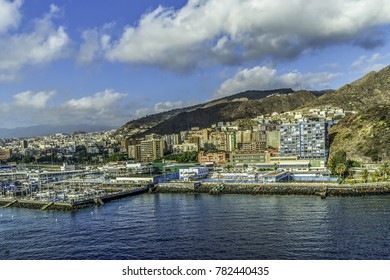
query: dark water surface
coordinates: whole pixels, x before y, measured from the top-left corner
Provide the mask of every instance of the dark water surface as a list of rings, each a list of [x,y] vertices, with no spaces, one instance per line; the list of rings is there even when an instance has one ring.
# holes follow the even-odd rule
[[[171,194],[145,194],[109,203],[101,207],[90,208],[75,212],[48,212],[26,209],[0,208],[0,259],[175,259],[362,259],[390,259],[390,196],[352,197],[330,197],[324,200],[313,196],[269,196],[227,195],[215,196],[204,194],[191,195]]]

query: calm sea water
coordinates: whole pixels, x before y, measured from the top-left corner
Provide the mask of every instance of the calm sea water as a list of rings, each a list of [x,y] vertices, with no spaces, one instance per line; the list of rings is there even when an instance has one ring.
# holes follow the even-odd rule
[[[266,196],[232,195],[213,196],[205,194],[191,195],[169,194],[145,194],[113,202],[100,207],[90,208],[76,212],[48,212],[14,208],[0,209],[0,259],[302,259],[390,259],[390,196],[354,197],[349,198],[333,197],[322,200],[318,197],[304,196]]]

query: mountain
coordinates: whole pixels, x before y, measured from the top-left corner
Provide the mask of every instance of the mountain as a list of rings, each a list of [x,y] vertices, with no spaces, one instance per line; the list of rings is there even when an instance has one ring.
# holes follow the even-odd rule
[[[388,160],[390,156],[390,104],[383,105],[372,107],[357,114],[343,118],[338,124],[330,128],[329,132],[331,141],[330,155],[338,151],[342,150],[347,153],[347,158],[361,162],[376,162],[379,160]]]
[[[78,131],[92,132],[97,131],[103,131],[107,130],[116,129],[114,127],[99,125],[91,125],[79,124],[77,125],[61,125],[57,126],[53,125],[40,125],[28,127],[20,127],[12,129],[0,128],[0,138],[23,138],[39,136],[44,136],[53,134],[58,133],[68,133],[66,134],[72,133]]]
[[[285,111],[295,109],[309,101],[314,100],[326,92],[295,92],[291,89],[277,89],[275,90],[261,91],[255,90],[242,92],[237,94],[215,100],[186,108],[176,109],[148,116],[135,120],[130,121],[118,129],[117,133],[128,136],[141,136],[150,133],[166,134],[175,133],[194,127],[204,128],[221,121],[231,121],[239,118],[254,117],[260,114],[271,113],[275,111]]]
[[[216,123],[221,122],[233,121],[238,119],[251,118],[264,114],[268,114],[275,112],[291,111],[316,98],[315,95],[307,91],[301,91],[299,92],[295,92],[271,95],[261,99],[255,100],[234,99],[228,102],[212,104],[208,104],[200,108],[187,112],[182,112],[171,118],[149,129],[146,133],[155,133],[159,134],[174,133],[179,133],[180,131],[187,130],[192,127],[207,128]]]
[[[205,108],[209,108],[219,104],[225,104],[225,103],[238,101],[257,100],[275,94],[288,94],[294,91],[291,89],[279,89],[277,90],[259,91],[257,90],[247,91],[239,93],[226,97],[218,99],[208,102],[184,108],[174,109],[167,111],[151,115],[146,116],[138,119],[132,120],[127,123],[118,129],[117,133],[124,135],[134,134],[140,135],[149,133],[149,129],[155,126],[171,119],[182,113],[188,113],[200,109]],[[186,125],[194,126],[191,121]],[[167,130],[165,133],[174,133]]]
[[[390,65],[378,72],[371,72],[352,83],[348,84],[333,92],[327,93],[306,105],[308,106],[331,105],[340,107],[346,110],[352,110],[358,113],[345,118],[330,129],[330,134],[332,141],[330,147],[330,157],[336,152],[342,150],[347,151],[347,158],[363,162],[373,162],[383,158],[385,154],[389,160],[390,154],[389,145],[390,141],[389,121],[390,107]]]
[[[372,72],[350,84],[348,84],[333,92],[328,93],[321,96],[316,100],[309,104],[309,106],[326,105],[331,105],[340,107],[346,110],[362,111],[367,109],[369,107],[373,107],[385,104],[390,104],[390,66],[389,66],[378,72]]]

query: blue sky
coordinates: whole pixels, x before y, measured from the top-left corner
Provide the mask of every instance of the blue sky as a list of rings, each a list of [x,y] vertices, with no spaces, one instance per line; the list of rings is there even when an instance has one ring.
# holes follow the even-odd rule
[[[371,71],[376,71],[390,64],[389,38],[390,34],[390,6],[386,0],[336,0],[320,1],[298,0],[294,1],[274,0],[221,0],[160,1],[96,0],[92,1],[62,0],[0,0],[0,111],[1,117],[0,126],[8,128],[41,124],[102,124],[119,126],[132,119],[162,111],[206,101],[251,89],[261,90],[288,87],[312,90],[335,89],[358,78]]]

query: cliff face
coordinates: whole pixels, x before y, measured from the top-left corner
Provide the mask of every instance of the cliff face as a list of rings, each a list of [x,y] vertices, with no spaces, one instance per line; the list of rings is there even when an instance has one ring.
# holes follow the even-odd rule
[[[332,127],[329,132],[332,140],[330,152],[331,154],[341,150],[347,151],[347,158],[361,162],[375,162],[379,160],[388,160],[390,157],[390,105],[382,105],[378,106],[372,107],[360,113],[342,119],[337,125]]]

